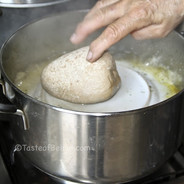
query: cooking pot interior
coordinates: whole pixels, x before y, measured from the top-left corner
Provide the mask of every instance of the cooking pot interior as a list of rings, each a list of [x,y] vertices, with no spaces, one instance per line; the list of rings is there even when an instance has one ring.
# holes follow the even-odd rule
[[[49,62],[65,53],[89,44],[93,40],[100,34],[101,30],[94,33],[85,41],[81,44],[76,46],[70,43],[69,39],[72,34],[73,33],[78,22],[82,20],[87,11],[72,11],[70,12],[64,13],[42,19],[26,26],[22,28],[18,31],[9,39],[5,45],[2,50],[2,56],[1,65],[2,71],[9,80],[13,83],[15,79],[18,72],[25,71],[29,66],[43,62]],[[138,41],[134,39],[129,35],[113,46],[108,50],[112,53],[116,61],[121,59],[128,60],[129,63],[136,61],[143,64],[148,65],[154,64],[163,66],[172,71],[181,77],[180,84],[180,89],[183,89],[184,85],[184,54],[183,50],[184,46],[184,41],[182,37],[177,33],[173,31],[166,38],[150,40]]]

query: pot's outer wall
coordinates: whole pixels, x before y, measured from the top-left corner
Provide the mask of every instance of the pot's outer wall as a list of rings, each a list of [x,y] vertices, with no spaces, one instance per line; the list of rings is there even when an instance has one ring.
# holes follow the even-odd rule
[[[27,158],[40,169],[55,176],[75,181],[85,181],[89,183],[107,183],[124,182],[136,179],[151,173],[164,163],[177,149],[181,141],[184,119],[183,102],[183,91],[166,101],[150,107],[129,112],[101,114],[96,113],[92,114],[68,111],[43,104],[23,94],[12,84],[17,72],[24,70],[31,64],[42,62],[48,58],[53,59],[59,56],[62,51],[69,51],[76,48],[68,40],[79,20],[84,16],[85,12],[68,12],[67,14],[63,14],[44,19],[18,31],[8,42],[4,47],[2,51],[1,69],[3,77],[6,82],[6,89],[8,98],[19,108],[23,110],[29,124],[29,130],[25,131],[22,126],[22,121],[17,116],[16,123],[12,123],[11,128],[13,136],[18,144],[22,145],[22,150]],[[160,54],[162,63],[183,76],[184,72],[183,52],[184,42],[180,36],[173,32],[167,38],[159,40],[136,41],[129,36],[111,48],[111,52],[115,54],[120,53],[117,57],[123,57],[128,58],[134,56],[123,54],[123,51],[131,50],[137,55],[141,57],[143,62],[147,62],[154,53]],[[78,47],[88,44],[97,35],[94,35],[84,43]],[[55,51],[53,55],[49,55],[53,50]]]

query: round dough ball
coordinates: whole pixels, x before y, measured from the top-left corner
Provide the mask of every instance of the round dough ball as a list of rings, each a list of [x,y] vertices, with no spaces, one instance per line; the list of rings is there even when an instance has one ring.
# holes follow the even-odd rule
[[[117,92],[120,87],[120,79],[119,75],[117,71],[115,62],[112,57],[108,52],[105,52],[102,57],[95,62],[91,63],[86,60],[87,52],[88,54],[89,47],[84,47],[79,49],[72,52],[66,54],[58,58],[46,66],[43,71],[41,77],[42,86],[47,92],[53,96],[63,100],[75,103],[87,104],[101,102],[106,100],[110,98]]]

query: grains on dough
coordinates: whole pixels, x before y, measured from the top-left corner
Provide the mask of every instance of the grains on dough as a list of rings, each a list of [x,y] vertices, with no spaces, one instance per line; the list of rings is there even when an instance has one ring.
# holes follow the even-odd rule
[[[41,82],[44,89],[51,95],[60,99],[71,102],[75,103],[88,104],[101,102],[107,100],[113,96],[117,92],[120,87],[121,80],[117,71],[115,62],[112,57],[110,53],[106,52],[103,55],[103,56],[93,63],[87,62],[86,58],[89,47],[87,46],[71,52],[64,55],[58,58],[46,66],[43,70],[41,77]]]

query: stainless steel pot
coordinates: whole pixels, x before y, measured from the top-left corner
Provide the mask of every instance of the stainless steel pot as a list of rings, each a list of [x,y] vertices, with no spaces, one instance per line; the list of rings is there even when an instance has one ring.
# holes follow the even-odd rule
[[[17,151],[21,150],[26,157],[38,168],[56,177],[76,182],[93,183],[113,183],[125,182],[135,180],[151,173],[160,167],[177,149],[181,142],[181,138],[183,130],[184,116],[184,103],[183,90],[178,93],[174,96],[164,101],[154,105],[136,110],[110,113],[92,113],[76,111],[72,111],[68,109],[64,109],[45,104],[27,95],[18,89],[14,84],[14,80],[18,72],[23,71],[29,66],[49,59],[51,60],[57,57],[64,51],[69,51],[76,48],[68,40],[78,22],[84,16],[85,12],[81,11],[69,12],[46,18],[26,26],[22,28],[18,31],[6,42],[1,51],[1,73],[5,96],[17,107],[9,109],[9,106],[1,104],[1,112],[21,115],[25,119],[18,118],[17,115],[11,125],[11,132],[18,146],[15,147]],[[147,63],[154,53],[158,53],[161,58],[162,65],[166,66],[181,75],[184,85],[184,39],[175,32],[172,32],[167,38],[156,40],[136,41],[128,36],[110,49],[115,56],[128,58],[138,56],[143,63]],[[90,42],[98,33],[96,33],[89,38],[83,45],[89,44]]]

